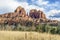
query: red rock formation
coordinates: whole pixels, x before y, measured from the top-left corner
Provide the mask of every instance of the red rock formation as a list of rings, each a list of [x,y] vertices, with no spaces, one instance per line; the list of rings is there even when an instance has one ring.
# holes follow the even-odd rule
[[[38,14],[36,9],[31,9],[33,10],[30,10],[29,16],[32,18],[39,18],[39,14]]]
[[[29,16],[33,18],[39,18],[46,19],[46,18],[45,14],[41,11],[39,10],[37,11],[36,9],[32,9],[31,11],[30,9],[30,13]]]
[[[10,24],[15,23],[19,23],[21,19],[22,20],[23,20],[27,21],[25,20],[33,21],[33,18],[37,19],[41,18],[39,19],[46,19],[45,14],[41,11],[40,10],[38,11],[35,9],[30,10],[29,16],[28,13],[27,15],[25,9],[20,6],[18,7],[17,8],[14,12],[7,13],[0,15],[0,23],[9,23]]]
[[[26,16],[26,11],[23,9],[25,8],[23,8],[21,6],[17,7],[17,9],[15,11],[16,14],[17,12],[18,16],[22,16],[22,17]]]
[[[21,21],[20,20],[19,21],[20,17],[25,17],[26,16],[26,12],[25,12],[24,8],[23,8],[19,6],[15,11],[15,12],[6,13],[1,15],[0,16],[0,23],[4,23],[5,21],[6,19],[6,21],[11,23],[11,21],[17,22]]]

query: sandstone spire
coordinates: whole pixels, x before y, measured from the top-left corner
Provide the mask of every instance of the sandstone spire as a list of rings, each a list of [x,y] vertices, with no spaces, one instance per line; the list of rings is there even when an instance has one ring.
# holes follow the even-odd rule
[[[26,13],[25,9],[20,6],[18,7],[17,8],[15,11],[17,13],[26,15]]]
[[[43,12],[39,10],[38,11],[35,9],[31,9],[33,10],[30,10],[29,16],[33,18],[40,18],[45,19],[46,18],[44,13]]]

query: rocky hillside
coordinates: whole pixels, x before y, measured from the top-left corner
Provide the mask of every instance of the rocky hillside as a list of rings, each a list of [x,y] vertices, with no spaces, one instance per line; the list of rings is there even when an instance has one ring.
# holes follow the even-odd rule
[[[19,7],[18,6],[14,12],[13,12],[2,14],[0,16],[0,24],[5,23],[9,24],[18,23],[22,20],[25,21],[29,20],[30,21],[34,21],[36,23],[40,23],[40,22],[44,23],[47,22],[51,22],[51,20],[48,20],[45,15],[41,10],[31,9],[29,13],[29,16],[26,12],[25,9],[20,6]],[[57,21],[52,21],[55,22]]]

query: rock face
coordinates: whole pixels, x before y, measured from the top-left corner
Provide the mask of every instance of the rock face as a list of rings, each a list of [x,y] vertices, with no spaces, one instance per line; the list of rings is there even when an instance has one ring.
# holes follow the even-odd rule
[[[15,11],[15,12],[6,13],[1,15],[0,16],[1,17],[5,18],[16,17],[21,16],[22,17],[26,16],[26,12],[25,12],[24,8],[23,8],[19,6]]]
[[[41,11],[39,9],[37,13],[39,14],[39,18],[46,19],[46,17],[44,13]]]
[[[36,9],[32,9],[32,11],[31,9],[29,15],[32,19],[33,17],[35,22],[37,23],[37,20],[35,20],[36,19],[38,19],[40,23],[41,22],[45,22],[46,21],[46,17],[44,13],[43,12],[39,10],[37,11]]]
[[[32,18],[39,18],[39,12],[38,14],[36,9],[31,9],[33,10],[30,10],[29,16]]]
[[[24,10],[25,9],[19,6],[15,11],[15,12],[6,13],[1,15],[0,16],[0,23],[12,22],[10,21],[15,22],[19,22],[20,20],[19,16],[20,17],[23,18],[21,17],[26,17],[26,11]]]
[[[20,14],[17,16],[22,16],[22,17],[26,16],[26,11],[23,9],[25,8],[23,8],[21,6],[17,7],[17,9],[15,10],[15,14],[16,13]]]
[[[39,18],[46,19],[46,18],[45,14],[41,11],[39,10],[37,11],[36,9],[32,9],[31,11],[30,9],[30,14],[28,15],[32,18],[37,18],[38,19]]]
[[[22,20],[23,20],[27,21],[25,20],[33,21],[34,20],[36,22],[42,21],[40,22],[45,21],[46,17],[44,13],[42,11],[38,10],[38,11],[35,9],[30,10],[29,15],[27,14],[26,13],[25,9],[20,6],[18,7],[17,8],[14,12],[7,13],[0,15],[0,24],[3,23],[13,24],[14,23],[19,23],[21,19]],[[34,19],[33,20],[33,18],[34,18]],[[38,19],[39,19],[39,20],[38,21]]]

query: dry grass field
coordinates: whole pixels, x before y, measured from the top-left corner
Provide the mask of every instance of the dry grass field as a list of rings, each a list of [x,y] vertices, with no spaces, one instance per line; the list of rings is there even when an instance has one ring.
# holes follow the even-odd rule
[[[27,32],[17,31],[0,31],[0,40],[60,40],[60,35],[55,35],[44,33],[31,32]]]

